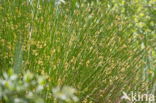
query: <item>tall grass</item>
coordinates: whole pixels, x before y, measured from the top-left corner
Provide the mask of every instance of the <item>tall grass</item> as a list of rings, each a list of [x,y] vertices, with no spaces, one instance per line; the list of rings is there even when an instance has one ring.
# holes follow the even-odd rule
[[[42,95],[46,96],[46,103],[50,103],[54,100],[51,96],[51,87],[58,85],[70,85],[78,89],[79,93],[80,102],[87,103],[91,102],[96,103],[116,103],[121,101],[122,92],[138,91],[145,92],[149,90],[150,84],[142,79],[145,53],[146,48],[141,48],[141,44],[144,39],[144,35],[137,35],[134,19],[137,12],[136,10],[129,7],[137,8],[138,5],[132,4],[131,5],[125,4],[125,8],[123,7],[120,8],[117,3],[106,1],[100,1],[98,2],[94,1],[90,2],[80,1],[66,1],[66,3],[60,5],[56,8],[54,1],[39,0],[34,1],[31,3],[25,0],[22,1],[18,0],[1,0],[0,5],[0,65],[2,69],[0,71],[3,71],[8,68],[14,67],[16,71],[22,71],[27,70],[44,75],[48,75],[48,80],[50,87]]]

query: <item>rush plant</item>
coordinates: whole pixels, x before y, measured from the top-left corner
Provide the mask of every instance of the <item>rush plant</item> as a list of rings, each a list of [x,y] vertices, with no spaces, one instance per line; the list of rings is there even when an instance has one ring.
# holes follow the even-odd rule
[[[44,100],[48,103],[54,102],[56,100],[51,96],[52,88],[57,86],[59,87],[58,91],[62,93],[62,86],[69,85],[78,90],[79,103],[113,103],[122,102],[121,97],[123,91],[128,92],[132,91],[147,92],[155,92],[154,86],[155,82],[154,78],[155,74],[154,65],[155,61],[151,62],[151,57],[155,58],[154,46],[155,36],[155,15],[154,0],[150,0],[150,4],[144,0],[130,0],[126,1],[122,0],[102,0],[104,1],[96,0],[56,0],[58,1],[50,0],[1,0],[0,3],[0,68],[14,68],[15,72],[18,73],[23,72],[28,70],[41,75],[47,75],[47,82],[49,83],[49,87],[44,89],[42,95],[45,96]],[[0,75],[7,69],[0,69]],[[146,66],[150,64],[153,66]],[[58,95],[57,98],[61,98]]]

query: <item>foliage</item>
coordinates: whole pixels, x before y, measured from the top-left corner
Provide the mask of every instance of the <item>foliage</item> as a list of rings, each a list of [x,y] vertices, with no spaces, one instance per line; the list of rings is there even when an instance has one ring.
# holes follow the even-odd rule
[[[15,74],[11,68],[8,72],[9,73],[3,73],[3,78],[0,79],[0,103],[44,103],[44,95],[42,95],[44,89],[48,87],[48,83],[46,83],[46,81],[45,77],[41,76],[35,75],[28,71],[29,72],[26,72],[22,75],[17,75],[16,72]],[[78,100],[78,99],[75,95],[76,89],[68,86],[63,86],[62,89],[59,87],[53,88],[53,94],[57,101],[61,101],[61,103],[64,101],[68,103],[75,102],[79,101]]]
[[[5,68],[14,67],[16,73],[29,70],[42,75],[48,75],[47,81],[50,85],[42,93],[45,97],[46,103],[50,103],[54,101],[51,94],[52,87],[58,86],[58,91],[62,93],[63,85],[72,85],[73,87],[78,89],[78,97],[80,97],[80,102],[85,103],[93,102],[98,103],[112,103],[121,102],[122,92],[138,91],[141,92],[155,92],[155,62],[156,64],[155,55],[155,20],[156,16],[155,9],[155,0],[126,0],[128,1],[120,0],[82,0],[84,1],[78,0],[56,0],[61,2],[57,4],[52,0],[21,0],[23,1],[15,0],[10,1],[8,0],[0,0],[0,67]],[[7,70],[2,69],[0,73]],[[57,98],[61,98],[58,95]]]

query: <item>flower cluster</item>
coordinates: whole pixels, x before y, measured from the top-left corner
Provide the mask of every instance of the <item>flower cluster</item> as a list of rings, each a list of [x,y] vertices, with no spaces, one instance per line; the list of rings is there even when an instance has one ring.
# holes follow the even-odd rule
[[[31,103],[29,102],[36,103],[44,103],[43,99],[39,96],[37,95],[44,89],[45,83],[45,78],[40,76],[35,75],[28,71],[22,76],[15,74],[11,68],[8,73],[3,73],[3,78],[0,78],[0,102],[11,103]]]

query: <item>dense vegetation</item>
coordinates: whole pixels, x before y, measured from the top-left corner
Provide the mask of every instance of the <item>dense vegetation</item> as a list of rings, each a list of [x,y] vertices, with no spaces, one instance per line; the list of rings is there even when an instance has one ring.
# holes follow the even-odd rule
[[[144,93],[155,93],[156,63],[156,11],[156,0],[126,0],[128,1],[120,0],[92,0],[88,1],[74,0],[68,0],[64,2],[60,0],[0,0],[0,74],[1,78],[5,78],[2,72],[6,72],[12,68],[15,73],[21,78],[27,70],[37,75],[45,76],[47,85],[45,87],[39,95],[44,98],[45,103],[50,103],[57,102],[53,96],[52,91],[53,88],[59,86],[71,86],[77,89],[77,94],[80,103],[122,103],[121,97],[123,92],[138,91]],[[33,89],[27,90],[24,92],[34,91],[35,87]],[[1,103],[1,92],[0,94],[0,103]]]

